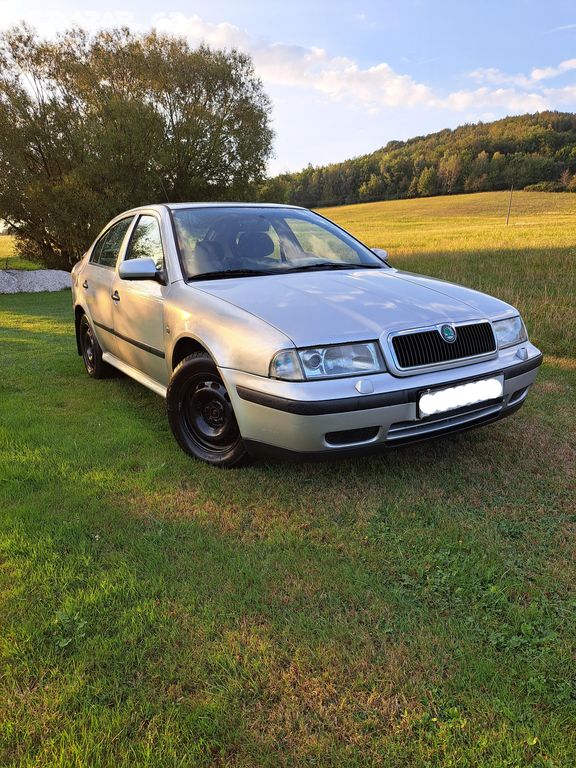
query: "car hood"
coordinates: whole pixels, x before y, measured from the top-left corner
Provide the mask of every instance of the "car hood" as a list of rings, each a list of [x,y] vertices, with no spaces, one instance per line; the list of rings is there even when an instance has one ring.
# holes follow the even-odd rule
[[[419,327],[444,322],[456,322],[510,316],[518,313],[511,306],[495,298],[461,286],[393,269],[361,270],[298,273],[242,278],[232,278],[193,283],[194,287],[221,299],[260,318],[285,334],[299,347],[328,343],[374,339],[387,332]]]

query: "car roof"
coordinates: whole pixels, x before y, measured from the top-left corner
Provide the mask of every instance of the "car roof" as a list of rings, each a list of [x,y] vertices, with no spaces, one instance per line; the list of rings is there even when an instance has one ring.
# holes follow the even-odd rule
[[[235,207],[258,208],[302,208],[301,206],[297,206],[284,204],[247,202],[237,202],[231,201],[229,202],[206,202],[174,203],[166,203],[165,206],[172,210],[176,210],[184,208],[203,207]]]
[[[264,203],[250,203],[229,201],[231,202],[191,202],[152,204],[139,206],[124,212],[122,215],[139,212],[145,210],[154,210],[159,211],[163,209],[175,210],[195,208],[236,208],[240,207],[245,208],[261,208],[284,209],[307,210],[301,206],[290,205],[286,204]]]

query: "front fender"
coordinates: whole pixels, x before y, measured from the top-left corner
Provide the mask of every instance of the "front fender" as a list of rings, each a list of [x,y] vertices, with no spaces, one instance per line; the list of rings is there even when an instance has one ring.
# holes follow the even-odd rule
[[[207,350],[219,367],[235,369],[262,376],[268,376],[270,361],[277,351],[295,346],[285,334],[254,315],[224,300],[183,283],[171,285],[170,297],[165,306],[165,320],[169,333],[166,354],[168,360],[172,359],[173,351],[179,340],[186,337],[195,340]]]

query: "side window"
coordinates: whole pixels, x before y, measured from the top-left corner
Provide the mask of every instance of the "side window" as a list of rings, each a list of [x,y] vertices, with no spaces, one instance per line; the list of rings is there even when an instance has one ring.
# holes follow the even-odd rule
[[[102,249],[108,235],[108,231],[98,240],[96,244],[92,250],[90,258],[90,262],[98,264],[99,262]]]
[[[132,234],[128,248],[126,253],[125,260],[144,258],[151,258],[155,262],[156,268],[161,272],[164,268],[164,256],[159,225],[155,217],[148,215],[142,215],[139,220]]]
[[[113,268],[115,266],[119,251],[127,231],[133,219],[134,218],[130,217],[122,220],[109,229],[107,233],[98,241],[92,252],[90,261],[97,264]]]
[[[132,217],[120,221],[111,228],[104,242],[98,263],[105,266],[115,267],[119,251],[127,231],[132,221]]]

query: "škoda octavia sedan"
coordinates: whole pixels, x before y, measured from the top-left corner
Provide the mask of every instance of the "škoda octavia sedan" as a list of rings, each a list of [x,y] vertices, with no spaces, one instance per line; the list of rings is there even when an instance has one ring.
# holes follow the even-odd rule
[[[392,268],[384,251],[372,250],[322,216],[300,207],[253,204],[189,204],[150,205],[122,213],[107,225],[72,272],[77,347],[90,377],[101,378],[117,368],[166,399],[169,423],[179,445],[191,455],[218,466],[238,465],[250,454],[296,454],[305,457],[361,452],[441,436],[493,422],[520,409],[535,378],[543,356],[530,342],[518,310],[506,303],[477,291]]]

